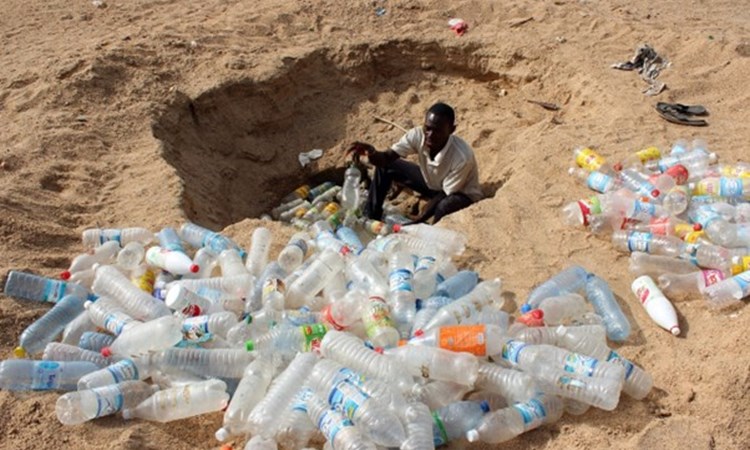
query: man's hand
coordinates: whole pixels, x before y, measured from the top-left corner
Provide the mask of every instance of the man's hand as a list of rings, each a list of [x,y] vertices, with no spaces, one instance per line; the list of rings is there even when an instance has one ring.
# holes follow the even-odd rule
[[[359,142],[353,142],[350,146],[346,151],[346,156],[351,157],[356,160],[363,156],[367,156],[369,160],[371,155],[375,153],[376,149],[371,145],[367,143]]]

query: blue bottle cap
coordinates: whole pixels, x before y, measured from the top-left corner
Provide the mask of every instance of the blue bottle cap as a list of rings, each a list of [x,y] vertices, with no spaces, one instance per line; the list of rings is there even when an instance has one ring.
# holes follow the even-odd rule
[[[480,404],[480,406],[482,410],[484,413],[488,413],[490,410],[490,406],[488,401],[482,401]]]
[[[533,309],[531,305],[527,303],[525,303],[521,305],[520,311],[524,314],[528,312],[532,309]]]

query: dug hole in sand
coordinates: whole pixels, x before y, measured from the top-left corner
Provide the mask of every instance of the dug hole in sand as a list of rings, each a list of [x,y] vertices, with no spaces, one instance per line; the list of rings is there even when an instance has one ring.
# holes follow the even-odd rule
[[[566,174],[575,145],[593,145],[612,160],[651,145],[665,148],[677,139],[701,137],[727,162],[745,159],[750,133],[746,79],[750,72],[748,14],[733,2],[650,3],[646,2],[532,2],[432,1],[385,2],[386,14],[378,17],[369,3],[260,1],[251,3],[218,1],[109,2],[106,8],[94,8],[88,1],[8,2],[4,6],[0,76],[0,267],[56,276],[81,249],[80,231],[93,226],[146,226],[153,230],[190,220],[226,233],[247,249],[257,217],[304,180],[341,176],[344,147],[353,140],[367,140],[382,150],[400,137],[401,132],[372,119],[373,113],[405,126],[419,124],[427,106],[440,99],[457,108],[458,134],[474,147],[487,200],[446,218],[442,226],[463,230],[470,240],[460,262],[485,278],[502,277],[507,303],[520,304],[532,287],[572,263],[580,264],[609,281],[634,330],[618,351],[654,375],[655,388],[643,402],[624,397],[614,413],[592,410],[580,417],[571,416],[507,443],[501,448],[746,448],[750,432],[750,362],[744,347],[749,319],[744,309],[727,314],[708,311],[700,298],[677,303],[684,337],[676,339],[654,325],[630,295],[627,261],[611,244],[562,225],[558,211],[565,202],[588,194]],[[113,417],[65,428],[53,416],[57,393],[1,393],[4,417],[0,424],[0,446],[18,448],[218,448],[212,433],[221,425],[220,413],[162,425]],[[673,63],[660,77],[670,88],[655,99],[644,98],[639,77],[609,69],[611,63],[626,59],[642,41],[648,41]],[[0,301],[0,351],[9,358],[21,331],[49,307],[2,297]],[[710,127],[697,130],[666,123],[652,111],[655,100],[704,104],[711,110]],[[303,172],[296,155],[314,148],[325,149],[324,157]],[[463,17],[471,27],[460,39],[445,26],[450,17]],[[275,255],[293,230],[273,223]],[[563,108],[555,113],[526,102],[530,99],[554,102]]]

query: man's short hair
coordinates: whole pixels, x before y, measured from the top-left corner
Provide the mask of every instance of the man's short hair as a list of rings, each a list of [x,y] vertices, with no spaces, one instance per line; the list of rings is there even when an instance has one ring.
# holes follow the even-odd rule
[[[431,113],[437,116],[443,117],[448,120],[451,126],[454,125],[455,119],[455,113],[452,107],[447,104],[440,102],[433,104],[428,110],[427,114]]]

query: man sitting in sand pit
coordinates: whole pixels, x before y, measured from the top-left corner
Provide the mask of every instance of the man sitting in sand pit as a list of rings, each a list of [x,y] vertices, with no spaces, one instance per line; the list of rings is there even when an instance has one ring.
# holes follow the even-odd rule
[[[366,155],[370,163],[376,167],[374,178],[370,186],[364,214],[371,219],[381,220],[383,213],[383,203],[392,183],[396,182],[421,194],[429,199],[424,211],[413,223],[422,223],[434,216],[433,223],[437,223],[445,216],[467,207],[482,198],[482,193],[478,178],[478,170],[473,150],[464,140],[452,134],[455,130],[455,114],[453,108],[444,103],[436,103],[428,109],[423,126],[411,129],[395,144],[386,151],[378,151],[369,143],[355,142],[347,151],[360,155]],[[411,163],[401,158],[416,154],[418,158],[418,164]]]

